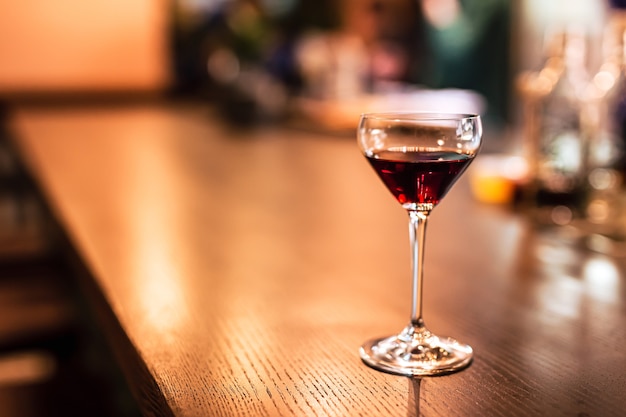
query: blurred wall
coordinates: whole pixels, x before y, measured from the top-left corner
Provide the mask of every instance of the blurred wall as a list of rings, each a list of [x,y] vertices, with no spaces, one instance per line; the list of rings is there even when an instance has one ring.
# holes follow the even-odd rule
[[[2,0],[0,10],[0,94],[123,91],[153,91],[165,89],[169,81],[169,0]]]

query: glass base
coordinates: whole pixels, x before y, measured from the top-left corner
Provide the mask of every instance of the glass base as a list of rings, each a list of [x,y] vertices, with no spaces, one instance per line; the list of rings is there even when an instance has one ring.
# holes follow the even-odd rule
[[[368,341],[360,349],[361,359],[369,366],[378,370],[394,374],[408,376],[429,376],[446,374],[461,370],[470,364],[473,356],[473,350],[469,345],[463,344],[452,338],[446,337],[439,337],[433,334],[424,327],[418,327],[410,325],[402,331],[399,335]]]

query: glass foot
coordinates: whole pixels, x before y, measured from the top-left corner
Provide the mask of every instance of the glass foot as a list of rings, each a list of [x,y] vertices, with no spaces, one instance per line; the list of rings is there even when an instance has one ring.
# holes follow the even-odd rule
[[[473,354],[472,348],[468,345],[460,343],[453,338],[436,336],[426,329],[409,326],[398,335],[369,341],[360,348],[360,356],[367,365],[378,370],[394,374],[408,376],[426,376],[439,375],[458,371],[468,366],[472,360]]]

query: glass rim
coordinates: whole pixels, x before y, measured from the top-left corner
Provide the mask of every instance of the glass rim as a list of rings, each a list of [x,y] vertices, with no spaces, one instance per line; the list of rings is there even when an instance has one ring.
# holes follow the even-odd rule
[[[425,121],[457,121],[470,119],[479,120],[481,115],[472,113],[442,112],[414,111],[390,111],[388,112],[365,112],[360,115],[361,120],[369,119],[370,120],[381,120],[414,122]]]

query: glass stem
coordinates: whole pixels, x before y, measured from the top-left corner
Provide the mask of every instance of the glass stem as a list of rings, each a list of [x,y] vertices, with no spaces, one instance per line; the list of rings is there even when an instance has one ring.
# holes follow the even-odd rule
[[[409,211],[409,230],[412,260],[412,298],[411,321],[411,325],[414,329],[417,328],[421,329],[425,328],[424,322],[422,316],[422,301],[423,279],[423,270],[424,252],[425,236],[427,220],[430,211]]]

